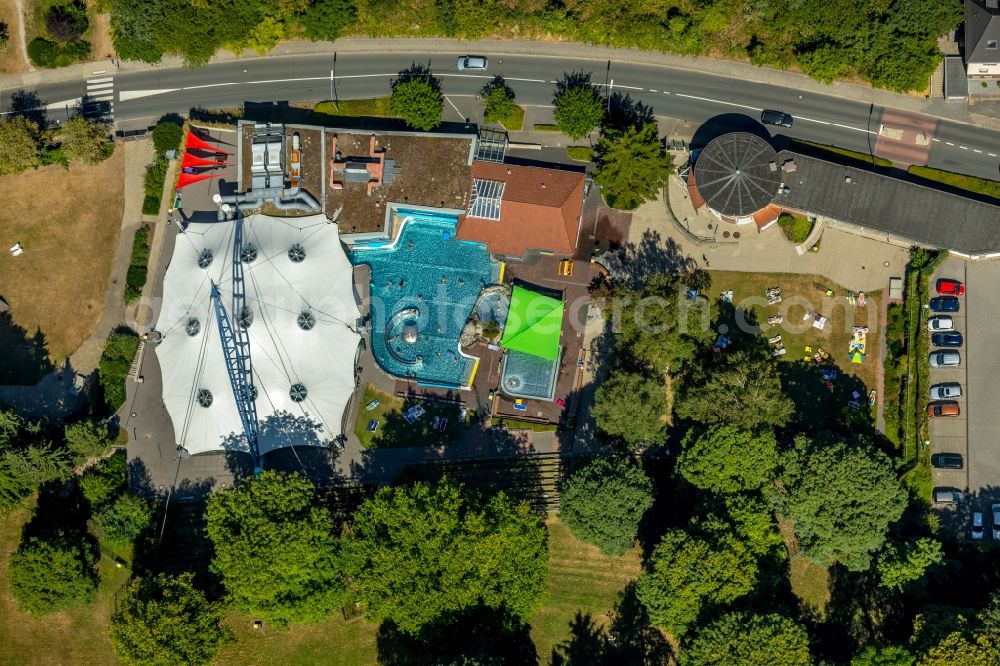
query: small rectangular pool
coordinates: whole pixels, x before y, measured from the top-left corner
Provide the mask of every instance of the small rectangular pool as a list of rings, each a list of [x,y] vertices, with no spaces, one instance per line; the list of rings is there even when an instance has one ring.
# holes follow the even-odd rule
[[[395,242],[373,247],[355,247],[350,254],[351,263],[369,265],[371,272],[370,295],[371,330],[370,343],[374,357],[383,370],[397,377],[415,379],[419,384],[454,388],[467,386],[477,359],[462,353],[459,342],[462,331],[484,287],[497,282],[500,264],[493,260],[483,244],[455,239],[457,217],[420,211],[399,210],[398,214],[405,218]]]

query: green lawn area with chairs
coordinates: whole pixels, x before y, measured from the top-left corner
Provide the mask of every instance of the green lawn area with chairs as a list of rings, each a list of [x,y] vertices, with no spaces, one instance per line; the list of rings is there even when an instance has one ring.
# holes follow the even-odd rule
[[[470,409],[464,424],[460,420],[459,404],[427,401],[409,402],[399,397],[389,395],[368,384],[365,388],[364,395],[358,407],[355,433],[365,448],[381,448],[436,445],[452,443],[460,438],[469,428],[469,423],[473,415]],[[404,415],[415,403],[424,406],[425,414],[412,424],[406,421]],[[449,420],[443,432],[432,427],[436,417]],[[369,430],[369,424],[375,420],[379,423],[374,431]],[[379,404],[370,410],[365,407],[377,400]]]

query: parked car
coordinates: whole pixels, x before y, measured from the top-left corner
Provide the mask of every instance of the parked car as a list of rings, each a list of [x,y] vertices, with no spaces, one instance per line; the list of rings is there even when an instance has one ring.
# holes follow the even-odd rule
[[[984,536],[984,524],[982,512],[976,512],[972,513],[972,519],[971,538],[974,540],[982,540]]]
[[[948,315],[931,316],[928,320],[927,325],[929,331],[950,331],[954,330],[954,321],[952,317]]]
[[[964,466],[963,458],[961,454],[953,453],[940,453],[931,456],[932,467],[940,469],[948,469],[961,470]]]
[[[965,287],[963,283],[956,280],[945,278],[939,278],[936,283],[936,289],[938,294],[945,295],[951,295],[960,296],[965,293]]]
[[[959,405],[953,401],[941,401],[932,403],[927,406],[927,412],[929,417],[956,417],[960,415]]]
[[[488,59],[484,56],[469,55],[458,58],[457,65],[457,69],[460,71],[486,71],[488,67]]]
[[[956,503],[961,502],[964,498],[963,493],[957,489],[949,487],[936,487],[933,491],[933,501],[936,503]]]
[[[761,123],[766,124],[780,126],[789,128],[792,127],[793,120],[791,115],[781,111],[769,109],[763,109],[761,116]]]
[[[932,334],[931,341],[934,346],[943,347],[962,347],[963,339],[962,333],[951,331],[949,332],[941,332]]]
[[[930,400],[954,400],[962,397],[963,393],[961,384],[957,382],[943,382],[931,386],[929,392]]]
[[[1000,540],[1000,504],[992,504],[991,508],[992,520],[992,538],[995,540]]]
[[[950,350],[944,351],[936,351],[930,353],[929,359],[931,367],[948,367],[959,366],[961,363],[961,356],[959,352]]]
[[[939,296],[930,299],[929,306],[932,312],[958,312],[960,309],[960,300],[955,296]]]

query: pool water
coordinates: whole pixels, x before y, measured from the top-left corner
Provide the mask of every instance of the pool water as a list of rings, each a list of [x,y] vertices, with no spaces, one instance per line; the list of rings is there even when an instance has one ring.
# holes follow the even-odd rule
[[[368,264],[371,269],[371,348],[377,362],[388,374],[413,379],[427,385],[458,387],[468,384],[476,359],[461,354],[459,348],[460,335],[483,288],[497,281],[500,265],[491,258],[484,245],[455,239],[458,218],[435,214],[400,211],[406,217],[396,242],[379,247],[356,247],[351,253],[351,261],[356,264]]]

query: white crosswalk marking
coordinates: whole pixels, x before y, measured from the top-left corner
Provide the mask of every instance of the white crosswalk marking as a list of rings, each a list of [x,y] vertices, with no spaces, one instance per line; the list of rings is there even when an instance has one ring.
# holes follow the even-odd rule
[[[106,108],[109,116],[113,114],[114,86],[114,77],[102,77],[87,80],[86,91],[86,98],[92,102],[98,102]]]

